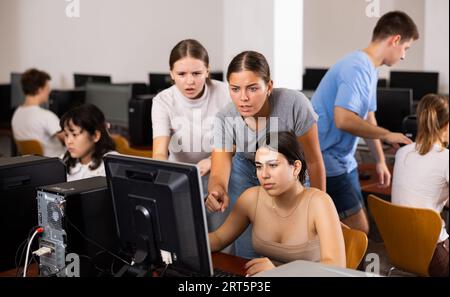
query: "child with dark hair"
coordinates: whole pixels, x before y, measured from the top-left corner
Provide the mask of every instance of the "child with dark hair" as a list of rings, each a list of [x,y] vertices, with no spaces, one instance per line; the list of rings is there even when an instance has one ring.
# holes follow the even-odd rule
[[[89,104],[85,104],[70,110],[62,116],[60,123],[61,128],[64,132],[65,143],[68,151],[63,155],[63,160],[66,165],[67,173],[67,180],[69,181],[98,176],[105,176],[105,170],[103,162],[103,156],[115,150],[115,144],[107,130],[107,125],[104,115],[100,109],[94,105]]]
[[[304,260],[345,267],[346,261],[344,240],[338,215],[332,200],[326,193],[318,189],[304,186],[305,177],[307,166],[296,135],[291,132],[271,132],[266,137],[266,144],[260,146],[256,152],[255,159],[256,173],[260,186],[251,187],[241,194],[223,225],[214,232],[209,233],[209,238],[212,251],[218,251],[230,244],[239,237],[249,225],[253,225],[251,237],[253,248],[257,254],[266,257],[253,259],[246,264],[247,275],[252,275],[273,268],[275,263],[285,263],[297,260]],[[219,202],[210,196],[205,203],[208,208],[219,207]]]
[[[14,139],[21,141],[24,140],[38,140],[42,147],[44,156],[53,157],[58,157],[64,152],[64,148],[62,144],[63,136],[60,132],[58,117],[52,112],[39,106],[49,101],[50,87],[49,82],[51,78],[48,73],[33,68],[24,72],[21,77],[21,83],[23,91],[25,95],[25,102],[15,110],[11,123]]]

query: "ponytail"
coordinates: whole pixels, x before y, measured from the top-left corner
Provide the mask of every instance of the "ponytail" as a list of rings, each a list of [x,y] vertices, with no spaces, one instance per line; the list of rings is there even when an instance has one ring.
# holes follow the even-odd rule
[[[418,126],[418,132],[416,140],[416,148],[420,155],[425,155],[431,150],[433,145],[438,142],[445,146],[447,145],[447,141],[444,137],[442,130],[449,122],[448,97],[434,94],[428,94],[421,99],[417,108]]]

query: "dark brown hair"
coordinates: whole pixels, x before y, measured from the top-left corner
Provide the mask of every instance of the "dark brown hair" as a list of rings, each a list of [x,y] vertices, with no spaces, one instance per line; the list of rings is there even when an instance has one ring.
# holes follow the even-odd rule
[[[419,39],[419,33],[416,25],[412,19],[405,13],[401,11],[393,11],[385,14],[379,19],[373,31],[372,41],[378,41],[383,40],[389,36],[400,35],[402,42],[411,40],[411,39],[415,40]]]
[[[60,126],[62,130],[66,127],[70,127],[70,123],[81,128],[81,131],[86,130],[92,137],[99,130],[101,135],[99,141],[95,143],[95,148],[92,156],[93,162],[89,168],[92,170],[97,169],[100,165],[105,154],[111,151],[115,150],[115,144],[108,132],[104,114],[97,106],[90,104],[84,104],[68,111],[63,115],[60,121]],[[70,173],[71,168],[75,166],[77,159],[72,158],[69,152],[66,152],[63,159],[66,166],[67,173]]]
[[[290,165],[294,165],[295,161],[298,160],[302,163],[302,167],[298,176],[299,181],[303,184],[305,182],[306,176],[307,166],[304,155],[297,138],[293,132],[287,131],[283,131],[279,132],[270,132],[266,134],[265,142],[264,146],[276,151],[284,156],[287,160]]]
[[[438,141],[445,146],[448,146],[447,139],[442,139],[442,130],[449,122],[449,112],[448,97],[442,95],[430,94],[426,94],[420,101],[417,108],[418,128],[418,133],[416,139],[416,147],[420,155],[424,155],[430,151],[434,143]]]
[[[191,39],[187,39],[181,41],[175,45],[170,54],[169,63],[171,71],[172,70],[176,61],[186,57],[191,57],[203,61],[206,68],[209,68],[209,58],[208,53],[204,47],[197,40]]]
[[[21,81],[22,89],[25,95],[30,95],[32,96],[37,94],[38,90],[46,85],[47,81],[51,80],[51,78],[49,74],[43,71],[38,70],[38,69],[33,68],[24,72],[21,76]]]
[[[264,55],[254,51],[244,51],[239,54],[233,58],[228,67],[226,79],[228,82],[232,73],[240,72],[245,70],[253,72],[263,79],[263,80],[267,85],[271,81],[270,68],[268,63]]]

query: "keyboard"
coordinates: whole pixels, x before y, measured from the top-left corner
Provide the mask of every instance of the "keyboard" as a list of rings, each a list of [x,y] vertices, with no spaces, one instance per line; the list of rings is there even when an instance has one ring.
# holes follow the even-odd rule
[[[244,277],[241,275],[230,272],[215,268],[214,271],[213,277]]]

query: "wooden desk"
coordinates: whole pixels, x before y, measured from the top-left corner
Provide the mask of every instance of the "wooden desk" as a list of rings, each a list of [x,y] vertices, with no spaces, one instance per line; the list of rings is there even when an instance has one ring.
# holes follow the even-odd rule
[[[245,276],[245,264],[248,260],[236,256],[218,252],[212,254],[212,259],[214,268],[240,275]],[[27,276],[32,277],[38,277],[38,268],[35,262],[27,269]],[[0,277],[16,277],[16,269],[11,269],[11,270],[0,272]]]
[[[359,164],[358,169],[359,173],[365,173],[370,175],[370,178],[366,180],[360,180],[361,188],[361,192],[362,190],[364,196],[368,196],[369,194],[373,194],[379,196],[382,198],[390,200],[391,193],[392,189],[391,184],[392,186],[392,177],[391,179],[391,183],[389,187],[385,188],[380,188],[378,185],[378,181],[375,164]],[[393,177],[393,168],[390,166],[388,167]]]

